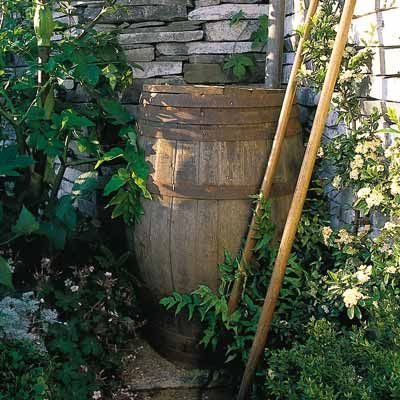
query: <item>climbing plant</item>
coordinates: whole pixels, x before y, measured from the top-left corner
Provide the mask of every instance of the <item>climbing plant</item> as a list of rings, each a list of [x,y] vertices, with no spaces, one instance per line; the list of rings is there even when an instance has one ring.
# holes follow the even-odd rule
[[[92,198],[99,189],[98,176],[111,173],[111,179],[107,178],[104,194],[112,211],[112,218],[122,217],[126,223],[134,223],[141,214],[140,196],[150,196],[145,186],[148,171],[143,152],[137,148],[135,131],[131,115],[119,102],[125,90],[132,82],[132,71],[117,41],[115,32],[99,32],[94,29],[95,22],[103,15],[116,11],[115,0],[106,1],[98,16],[88,24],[81,24],[71,1],[58,2],[51,0],[8,0],[0,2],[0,223],[0,245],[5,251],[11,244],[17,244],[19,251],[30,249],[26,254],[31,265],[40,258],[31,255],[54,255],[64,248],[69,237],[82,228],[81,217],[75,205],[78,200]],[[78,170],[82,171],[70,193],[60,193],[60,188],[66,175]],[[0,258],[1,284],[11,285],[10,270],[4,255]],[[62,15],[62,18],[54,19],[53,15]]]

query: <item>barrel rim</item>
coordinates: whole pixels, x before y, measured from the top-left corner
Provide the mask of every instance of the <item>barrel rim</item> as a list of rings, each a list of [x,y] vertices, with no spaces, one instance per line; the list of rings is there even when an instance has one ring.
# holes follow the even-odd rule
[[[205,95],[210,94],[218,94],[222,95],[238,93],[246,93],[250,95],[253,93],[285,93],[285,88],[279,88],[275,89],[267,88],[261,84],[257,85],[201,85],[179,84],[170,84],[144,84],[143,87],[142,92],[157,93],[163,93],[180,94],[185,93],[189,94],[196,93],[201,93]]]

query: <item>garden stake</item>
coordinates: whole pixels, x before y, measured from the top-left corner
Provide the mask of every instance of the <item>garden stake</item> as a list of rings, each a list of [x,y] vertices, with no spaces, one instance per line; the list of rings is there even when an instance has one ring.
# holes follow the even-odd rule
[[[326,120],[330,109],[331,102],[342,60],[357,0],[346,0],[325,80],[310,137],[291,206],[273,271],[270,283],[263,307],[256,334],[242,381],[237,400],[246,400],[256,368],[265,348],[272,319],[290,255],[312,175]]]
[[[260,192],[260,198],[268,198],[270,194],[274,177],[280,156],[283,143],[285,138],[297,87],[297,74],[302,65],[304,56],[303,53],[304,44],[310,34],[312,23],[312,19],[316,12],[318,6],[319,0],[312,0],[308,10],[304,27],[304,33],[299,42],[295,58],[287,88],[274,140],[265,175],[262,184]],[[255,245],[256,227],[257,217],[261,215],[262,210],[260,202],[258,202],[251,222],[239,267],[239,275],[235,282],[230,296],[228,308],[230,314],[237,310],[242,291],[245,270],[246,266],[250,263],[253,256],[253,249]]]
[[[268,38],[266,55],[265,86],[266,88],[275,89],[280,88],[283,63],[282,60],[283,56],[284,38],[285,7],[286,0],[271,0],[269,5],[268,30]]]

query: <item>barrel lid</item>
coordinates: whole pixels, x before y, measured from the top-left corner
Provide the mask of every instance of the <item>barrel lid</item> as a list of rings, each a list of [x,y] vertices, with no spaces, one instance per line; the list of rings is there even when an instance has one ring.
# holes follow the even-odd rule
[[[228,85],[224,86],[220,85],[199,85],[177,84],[145,84],[143,87],[143,92],[158,93],[183,94],[210,95],[210,94],[219,95],[249,94],[254,93],[284,93],[286,89],[271,89],[267,88],[262,85]]]

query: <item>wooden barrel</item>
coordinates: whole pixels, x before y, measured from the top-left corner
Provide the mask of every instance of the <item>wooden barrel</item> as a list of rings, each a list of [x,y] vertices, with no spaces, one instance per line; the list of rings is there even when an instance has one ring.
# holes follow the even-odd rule
[[[133,242],[138,264],[139,274],[144,286],[144,297],[149,310],[150,337],[157,348],[171,359],[195,363],[203,356],[197,345],[199,338],[199,329],[196,323],[187,322],[186,318],[176,318],[159,307],[159,300],[175,291],[182,293],[191,292],[203,283],[214,289],[218,288],[218,266],[224,260],[224,249],[236,255],[247,231],[251,213],[250,195],[257,194],[262,180],[284,97],[284,90],[272,90],[259,87],[243,87],[146,85],[142,94],[138,123],[141,144],[151,167],[151,176],[148,186],[153,196],[153,201],[144,201],[145,214],[135,229]],[[280,233],[283,229],[303,155],[303,147],[298,107],[294,107],[272,192],[272,217]]]

